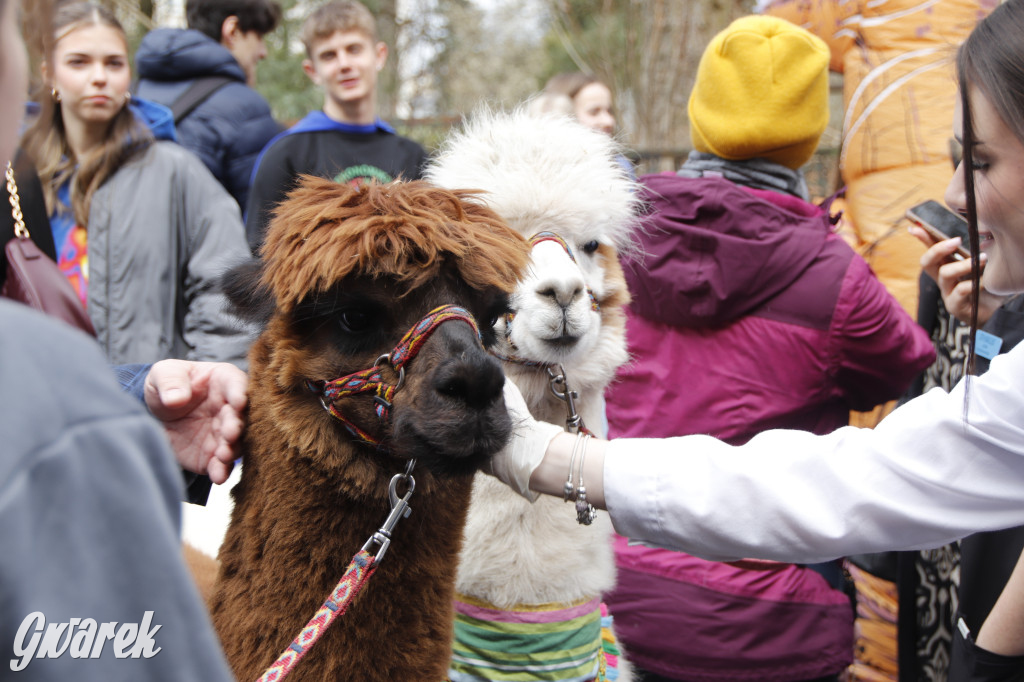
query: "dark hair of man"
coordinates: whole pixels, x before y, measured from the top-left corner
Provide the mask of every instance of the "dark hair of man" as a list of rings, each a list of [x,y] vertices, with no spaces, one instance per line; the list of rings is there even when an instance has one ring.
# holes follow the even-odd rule
[[[272,0],[187,0],[186,7],[187,24],[189,28],[199,31],[220,43],[222,23],[230,16],[237,16],[240,30],[244,32],[254,31],[262,36],[274,30],[281,20],[282,12],[279,3]]]

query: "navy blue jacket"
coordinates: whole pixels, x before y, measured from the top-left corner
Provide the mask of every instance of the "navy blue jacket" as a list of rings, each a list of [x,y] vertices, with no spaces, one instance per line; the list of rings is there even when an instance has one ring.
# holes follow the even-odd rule
[[[242,68],[226,48],[195,29],[163,29],[153,30],[144,37],[136,55],[136,63],[139,76],[137,95],[169,107],[197,78],[209,76],[226,76],[234,80],[216,91],[177,124],[178,137],[181,144],[199,156],[208,168],[244,210],[246,205],[252,169],[258,155],[266,143],[281,130],[264,98],[248,86]]]

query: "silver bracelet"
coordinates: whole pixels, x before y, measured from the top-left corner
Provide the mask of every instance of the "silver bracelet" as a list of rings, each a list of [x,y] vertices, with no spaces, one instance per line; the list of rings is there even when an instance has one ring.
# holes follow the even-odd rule
[[[573,467],[578,449],[579,449],[582,434],[578,433],[571,452],[567,479],[563,487],[563,500],[566,502],[575,500],[575,489],[573,485]]]
[[[581,451],[578,475],[578,485],[576,489],[575,505],[577,514],[577,520],[580,525],[591,525],[596,518],[597,514],[597,510],[592,504],[587,501],[583,475],[587,444],[590,438],[589,434],[583,434],[583,441]]]

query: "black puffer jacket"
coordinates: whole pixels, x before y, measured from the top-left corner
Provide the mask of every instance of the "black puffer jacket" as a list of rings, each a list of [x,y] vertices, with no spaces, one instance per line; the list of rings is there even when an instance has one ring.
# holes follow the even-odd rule
[[[139,78],[137,93],[142,97],[169,107],[198,78],[209,76],[226,76],[234,80],[216,91],[177,124],[179,142],[198,156],[244,210],[246,204],[253,165],[264,145],[281,130],[264,98],[247,85],[244,71],[227,49],[199,31],[187,29],[156,29],[145,36],[135,57]]]

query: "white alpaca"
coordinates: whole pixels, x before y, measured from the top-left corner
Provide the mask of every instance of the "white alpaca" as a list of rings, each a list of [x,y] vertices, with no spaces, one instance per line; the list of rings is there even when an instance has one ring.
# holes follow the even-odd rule
[[[516,383],[535,418],[557,424],[566,423],[568,407],[551,390],[548,368],[563,368],[570,388],[579,394],[575,405],[588,429],[604,436],[604,390],[627,357],[623,310],[629,295],[616,255],[629,246],[639,207],[634,182],[615,160],[620,149],[612,139],[564,117],[532,116],[521,110],[511,113],[480,112],[448,140],[427,172],[428,179],[444,187],[484,189],[480,199],[528,239],[539,232],[554,232],[563,239],[572,255],[555,240],[542,240],[533,247],[531,267],[511,299],[515,319],[498,321],[499,353],[535,363],[504,362],[507,376]],[[603,512],[591,526],[578,525],[573,505],[548,496],[530,504],[489,475],[476,476],[456,587],[474,617],[500,610],[537,613],[536,606],[595,604],[615,584],[615,565],[610,540],[612,526]],[[489,679],[485,667],[471,661],[487,656],[458,632],[451,677],[454,682]],[[576,661],[556,657],[552,665],[564,665],[564,676],[549,679],[593,679],[597,657],[570,671]],[[625,682],[631,678],[624,660],[620,659],[618,680]]]

